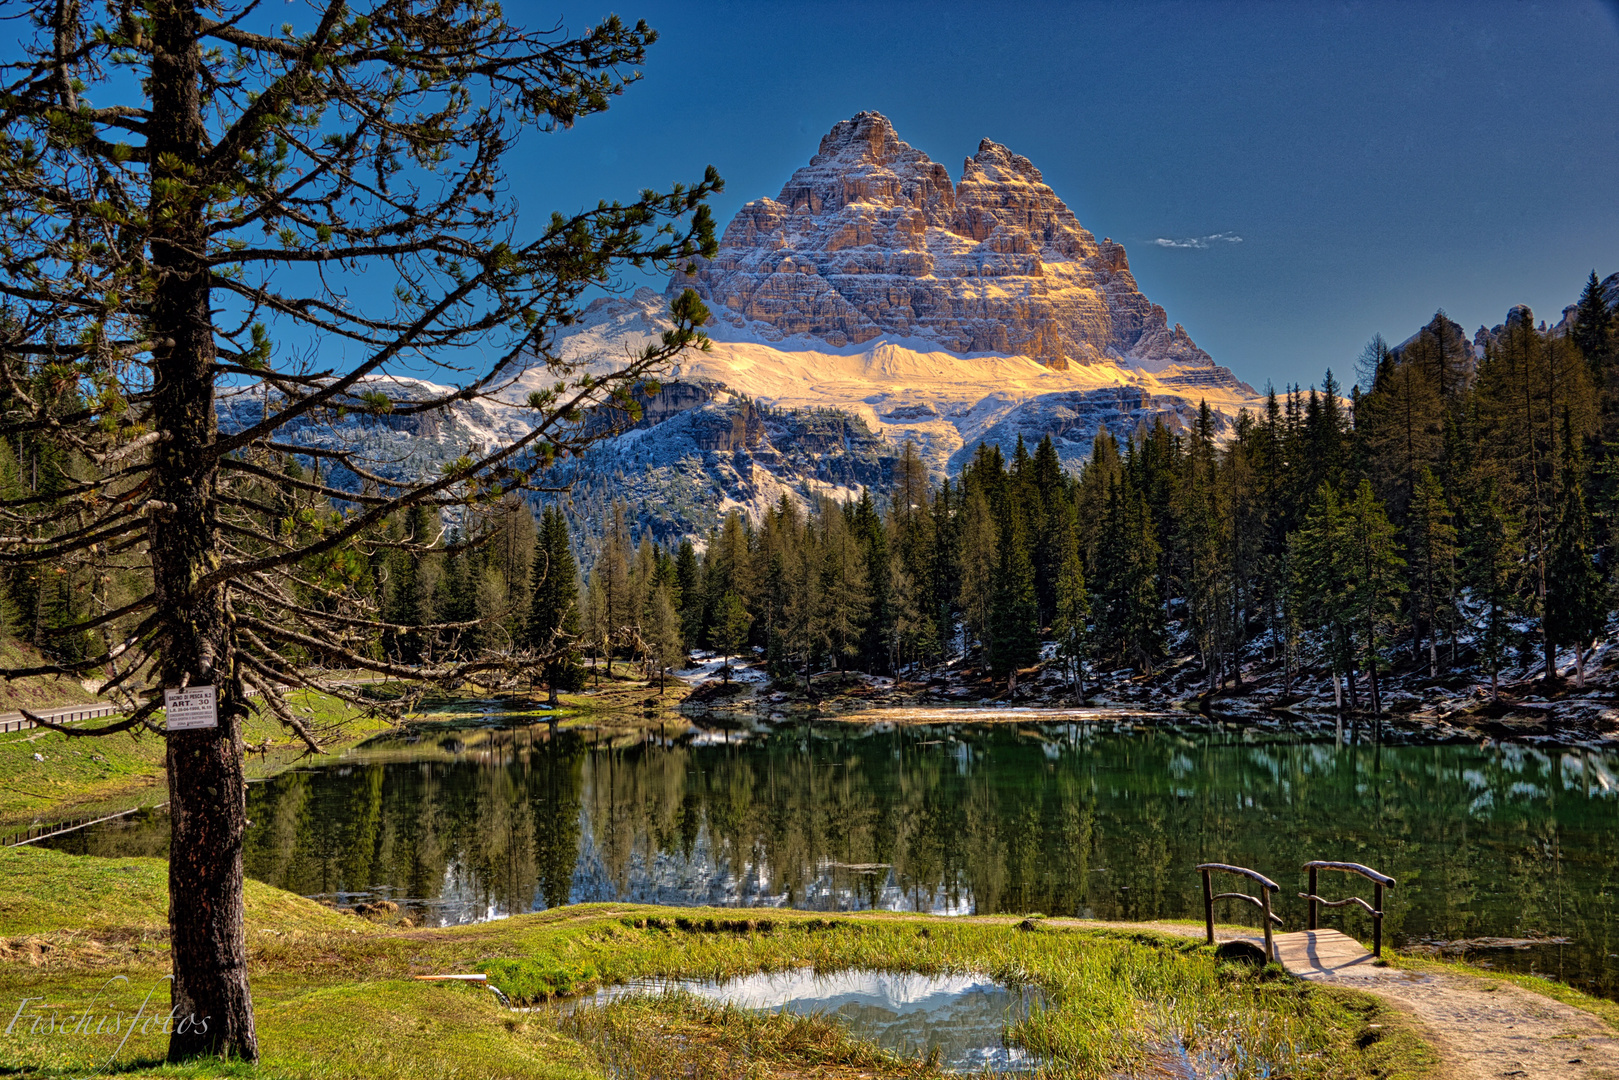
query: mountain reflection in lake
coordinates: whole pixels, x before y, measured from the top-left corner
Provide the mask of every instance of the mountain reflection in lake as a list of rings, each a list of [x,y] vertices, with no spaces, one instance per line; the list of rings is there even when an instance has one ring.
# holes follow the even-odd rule
[[[1138,727],[1128,722],[1030,723],[993,725],[805,724],[741,734],[718,731],[593,747],[589,733],[548,736],[545,727],[477,730],[374,742],[325,766],[282,775],[250,789],[246,866],[250,876],[299,893],[339,899],[392,898],[419,922],[451,924],[582,901],[791,906],[829,911],[875,907],[943,913],[1032,912],[1113,919],[1202,918],[1198,861],[1226,861],[1261,869],[1283,884],[1277,907],[1294,930],[1303,920],[1301,863],[1321,857],[1365,862],[1399,879],[1387,899],[1387,931],[1397,944],[1477,938],[1568,937],[1572,943],[1482,954],[1491,963],[1561,977],[1612,998],[1619,992],[1619,932],[1610,885],[1619,856],[1619,758],[1609,752],[1513,745],[1339,746],[1330,737],[1268,729]],[[160,817],[102,825],[54,841],[52,846],[95,854],[162,854],[168,826]],[[1323,921],[1369,939],[1364,915],[1339,910]],[[1226,902],[1220,920],[1253,922],[1247,906]],[[1325,874],[1322,891],[1342,896],[1352,880]]]

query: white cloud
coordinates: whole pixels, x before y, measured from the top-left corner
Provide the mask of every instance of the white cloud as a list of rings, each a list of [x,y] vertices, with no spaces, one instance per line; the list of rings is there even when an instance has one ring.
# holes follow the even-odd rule
[[[1233,233],[1216,233],[1205,236],[1180,239],[1174,239],[1161,237],[1156,239],[1152,242],[1159,247],[1181,249],[1206,249],[1217,243],[1242,243],[1244,238]]]

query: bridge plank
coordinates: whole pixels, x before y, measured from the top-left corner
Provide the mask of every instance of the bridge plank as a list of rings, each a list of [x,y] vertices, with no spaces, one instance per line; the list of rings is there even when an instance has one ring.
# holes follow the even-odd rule
[[[1337,930],[1308,930],[1274,935],[1274,940],[1278,962],[1291,974],[1305,978],[1338,977],[1342,976],[1384,978],[1397,974],[1394,968],[1374,966],[1374,956],[1358,942]]]

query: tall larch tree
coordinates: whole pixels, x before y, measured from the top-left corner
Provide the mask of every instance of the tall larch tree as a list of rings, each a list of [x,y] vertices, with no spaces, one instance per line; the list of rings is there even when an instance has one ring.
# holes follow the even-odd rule
[[[574,556],[566,516],[560,507],[548,504],[542,511],[531,574],[534,587],[526,630],[529,645],[539,660],[537,673],[547,686],[549,703],[555,707],[560,692],[580,689],[585,678],[577,647],[581,634],[580,590],[577,561]]]
[[[250,3],[156,0],[97,6],[69,1],[35,5],[5,63],[0,108],[0,290],[7,310],[0,350],[5,396],[0,443],[37,433],[90,466],[54,497],[14,501],[0,562],[81,572],[115,559],[143,582],[128,602],[102,601],[60,629],[97,637],[93,654],[48,669],[70,675],[106,668],[103,693],[129,706],[126,719],[77,733],[143,729],[166,740],[171,829],[169,872],[173,1010],[210,1023],[174,1025],[167,1054],[177,1061],[207,1054],[258,1057],[242,918],[243,718],[257,708],[312,736],[285,702],[284,689],[318,683],[292,656],[397,676],[458,677],[513,665],[492,656],[418,670],[378,658],[373,597],[346,590],[319,606],[303,602],[317,570],[348,550],[367,558],[385,541],[384,522],[416,505],[467,506],[532,484],[547,462],[589,443],[580,411],[629,392],[698,338],[705,315],[694,292],[675,302],[674,329],[619,365],[585,372],[549,352],[554,329],[574,319],[583,293],[631,267],[674,264],[716,247],[705,201],[719,177],[522,225],[504,169],[517,140],[597,114],[637,76],[654,32],[613,18],[579,35],[517,27],[489,0],[318,2],[294,17]],[[403,419],[490,395],[533,366],[547,371],[528,402],[531,433],[468,454],[422,484],[395,479],[357,450],[290,450],[365,479],[371,490],[345,491],[285,472],[294,427],[348,410]],[[141,688],[215,688],[218,726],[172,732],[151,723],[164,699]],[[250,493],[265,480],[295,492],[310,515],[273,515]],[[252,385],[260,411],[221,431],[218,402]],[[387,377],[426,370],[453,384],[425,395]],[[334,521],[313,503],[341,498],[356,510]]]
[[[1607,608],[1603,579],[1594,561],[1591,540],[1591,521],[1585,496],[1586,466],[1581,439],[1574,436],[1569,419],[1565,414],[1559,477],[1559,514],[1548,564],[1548,589],[1546,603],[1546,619],[1553,644],[1574,647],[1576,685],[1583,688],[1586,655],[1594,639],[1604,630]],[[1548,678],[1556,674],[1554,670],[1548,670]]]

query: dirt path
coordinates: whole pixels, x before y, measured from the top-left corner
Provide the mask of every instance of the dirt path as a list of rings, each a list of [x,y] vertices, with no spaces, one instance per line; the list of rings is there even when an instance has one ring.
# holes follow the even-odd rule
[[[1374,968],[1355,975],[1312,975],[1310,980],[1372,993],[1409,1013],[1421,1023],[1444,1063],[1446,1080],[1619,1080],[1619,1033],[1590,1013],[1507,983],[1480,977]],[[1203,937],[1203,928],[1180,923],[1107,923],[1084,920],[1052,919],[1049,924],[1085,928],[1144,929],[1190,937]],[[1230,940],[1249,937],[1240,931],[1216,930],[1217,940]]]
[[[1453,1080],[1494,1080],[1502,1077],[1538,1080],[1619,1080],[1619,1036],[1600,1020],[1582,1010],[1506,983],[1464,975],[1403,973],[1385,979],[1347,978],[1324,980],[1372,993],[1407,1010],[1422,1022]]]

